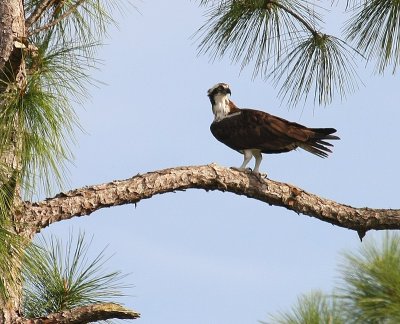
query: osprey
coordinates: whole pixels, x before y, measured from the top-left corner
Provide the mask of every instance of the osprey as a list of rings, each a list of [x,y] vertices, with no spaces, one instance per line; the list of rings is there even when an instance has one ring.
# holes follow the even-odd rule
[[[309,128],[304,126],[272,115],[262,111],[250,109],[239,109],[229,98],[231,91],[228,84],[224,83],[219,83],[209,89],[207,94],[211,102],[213,112],[215,117],[210,129],[215,138],[229,147],[243,154],[245,159],[238,170],[245,170],[247,165],[253,156],[255,157],[255,166],[253,172],[258,173],[263,153],[267,154],[289,152],[299,147],[311,153],[324,158],[332,151],[328,148],[334,146],[325,140],[337,140],[340,138],[332,134],[337,130],[333,128]]]

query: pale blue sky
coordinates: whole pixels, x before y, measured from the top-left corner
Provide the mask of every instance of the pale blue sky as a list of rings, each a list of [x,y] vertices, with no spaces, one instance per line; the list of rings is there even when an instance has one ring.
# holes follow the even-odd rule
[[[112,29],[106,46],[99,53],[105,64],[93,75],[108,85],[90,89],[92,100],[76,110],[87,133],[78,135],[78,145],[74,150],[76,160],[71,172],[70,188],[128,178],[136,174],[174,166],[207,164],[213,162],[226,166],[240,166],[242,156],[215,140],[208,129],[213,118],[206,91],[217,82],[228,82],[231,86],[233,101],[240,107],[257,108],[309,126],[337,128],[341,141],[335,142],[334,153],[327,159],[321,159],[303,151],[265,156],[261,168],[271,179],[291,183],[311,192],[339,202],[362,207],[398,208],[399,155],[398,130],[400,92],[398,75],[376,76],[361,63],[360,74],[365,85],[343,102],[338,100],[326,108],[314,107],[309,104],[289,110],[277,98],[278,91],[270,83],[258,79],[251,81],[251,69],[240,72],[239,66],[231,65],[228,59],[211,63],[206,56],[196,56],[196,45],[190,37],[204,20],[202,8],[194,1],[182,1],[177,4],[161,1],[142,1],[136,3],[139,13],[132,9],[119,19],[119,29]],[[309,217],[228,193],[189,190],[184,192],[159,196],[139,203],[136,208],[132,205],[99,211],[89,217],[77,218],[51,226],[43,232],[66,237],[71,228],[94,235],[93,248],[95,252],[107,245],[110,253],[116,252],[109,267],[131,274],[128,281],[136,286],[128,292],[134,296],[123,299],[126,305],[143,313],[138,323],[245,324],[265,320],[268,313],[286,309],[295,302],[298,295],[320,288],[329,293],[337,277],[336,269],[340,251],[360,247],[357,233]],[[368,232],[367,237],[380,235]]]

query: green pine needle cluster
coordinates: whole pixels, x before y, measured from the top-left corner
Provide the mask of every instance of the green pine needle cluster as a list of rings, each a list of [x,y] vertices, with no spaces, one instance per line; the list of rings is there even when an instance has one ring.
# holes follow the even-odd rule
[[[276,85],[281,84],[279,93],[282,98],[287,98],[290,105],[294,105],[302,100],[306,100],[309,94],[314,90],[314,100],[321,105],[330,103],[337,91],[342,98],[347,93],[354,90],[356,77],[354,56],[355,52],[341,41],[335,37],[319,33],[322,18],[318,11],[319,7],[307,1],[288,1],[284,0],[276,1],[247,0],[243,1],[217,1],[210,5],[208,20],[198,32],[202,40],[199,45],[199,53],[211,53],[213,58],[221,57],[228,53],[234,63],[241,61],[242,69],[254,62],[253,77],[260,75],[268,79],[273,79]]]
[[[19,270],[21,266],[22,253],[23,247],[23,240],[19,237],[18,237],[13,233],[9,231],[2,226],[0,226],[0,295],[2,299],[7,300],[10,296],[10,289],[17,288],[21,281]]]
[[[394,74],[400,63],[400,1],[396,0],[373,0],[351,5],[352,13],[352,17],[346,22],[345,31],[348,40],[354,42],[357,49],[365,55],[368,60],[376,60],[376,69],[379,73],[383,73],[390,65]]]
[[[119,0],[112,0],[108,1],[100,0],[65,0],[61,1],[37,0],[29,0],[25,2],[25,8],[26,16],[29,17],[45,2],[52,4],[39,18],[32,21],[28,35],[34,35],[51,32],[56,34],[54,38],[65,44],[73,37],[83,43],[91,43],[94,39],[98,40],[104,37],[107,33],[107,29],[110,24],[116,24],[111,13],[116,10],[120,9],[124,2]]]
[[[89,258],[88,253],[90,242],[86,242],[84,234],[80,233],[75,240],[71,234],[66,245],[60,240],[52,236],[47,240],[42,238],[34,244],[30,245],[26,251],[26,259],[23,266],[23,313],[25,317],[30,318],[45,316],[51,313],[59,312],[86,305],[114,300],[119,297],[124,296],[122,290],[127,287],[120,282],[124,277],[119,271],[108,272],[104,271],[106,263],[110,260],[105,257],[103,249],[95,258]]]
[[[267,8],[262,6],[260,1],[226,1],[216,5],[209,10],[209,19],[206,23],[198,32],[202,40],[199,45],[199,53],[210,53],[214,59],[218,57],[222,57],[228,53],[234,63],[241,61],[242,69],[246,67],[250,62],[255,61],[254,75],[266,70],[270,64],[276,64],[282,53],[282,48],[287,38],[297,33],[295,24],[292,19],[286,15],[281,15],[279,11],[274,7]]]
[[[14,145],[16,160],[20,162],[19,184],[28,197],[43,191],[49,195],[54,184],[59,188],[66,178],[66,165],[72,158],[70,147],[74,140],[74,131],[80,128],[75,112],[75,105],[81,103],[88,97],[87,86],[94,82],[90,77],[90,70],[97,67],[96,50],[106,35],[107,27],[114,22],[111,16],[111,11],[118,7],[118,1],[80,0],[52,1],[25,0],[25,9],[27,20],[31,23],[28,29],[27,45],[23,52],[23,58],[26,68],[26,81],[22,86],[11,78],[3,82],[0,100],[2,107],[0,114],[0,153],[6,152]],[[39,9],[46,3],[50,5],[42,13]],[[4,194],[0,189],[0,196]]]
[[[265,75],[271,66],[276,67],[285,51],[286,46],[296,40],[304,33],[304,27],[289,13],[281,8],[281,2],[291,12],[295,12],[300,16],[312,17],[314,25],[320,21],[319,15],[310,11],[307,1],[279,1],[279,5],[272,1],[249,0],[245,1],[215,1],[206,14],[210,17],[203,26],[198,30],[197,34],[200,40],[199,53],[203,54],[210,53],[213,58],[221,57],[228,53],[234,63],[241,61],[242,69],[252,62],[255,61],[253,75],[261,74]]]
[[[373,242],[367,242],[363,245],[358,253],[349,253],[345,254],[345,261],[341,266],[342,280],[339,290],[339,295],[342,299],[350,315],[348,318],[348,323],[400,323],[400,235],[386,235],[383,239],[380,246]]]
[[[278,95],[287,100],[290,105],[294,105],[302,99],[306,100],[309,94],[313,93],[314,100],[317,104],[321,105],[332,102],[333,98],[337,96],[344,98],[348,92],[353,92],[357,87],[356,72],[354,68],[354,52],[341,40],[329,35],[316,33],[307,38],[299,40],[293,47],[293,49],[281,60],[281,64],[270,73],[270,77],[274,80],[275,84],[281,83],[281,88]]]
[[[400,323],[400,235],[386,233],[380,243],[370,239],[363,243],[358,252],[352,253],[346,252],[339,268],[340,278],[333,295],[325,295],[319,292],[314,292],[300,297],[297,302],[289,311],[281,312],[275,315],[271,315],[268,323],[291,324],[319,324],[323,323],[352,324],[393,324]]]
[[[316,1],[282,0],[199,0],[200,5],[209,7],[206,13],[208,18],[202,27],[197,32],[200,54],[209,54],[212,59],[229,56],[233,63],[241,63],[241,69],[253,64],[253,78],[259,75],[268,80],[272,79],[279,88],[279,94],[291,107],[312,96],[316,104],[323,105],[330,104],[336,96],[342,99],[355,90],[360,81],[356,72],[356,60],[375,60],[378,72],[383,73],[390,65],[394,74],[400,62],[400,0],[347,1],[345,14],[351,17],[344,26],[343,34],[348,43],[338,37],[322,32],[324,25],[321,3]]]
[[[343,314],[338,304],[333,300],[319,291],[316,291],[299,297],[296,303],[289,312],[281,312],[270,317],[270,321],[266,322],[260,321],[260,323],[265,324],[269,323],[280,324],[343,324],[347,323],[343,319]]]

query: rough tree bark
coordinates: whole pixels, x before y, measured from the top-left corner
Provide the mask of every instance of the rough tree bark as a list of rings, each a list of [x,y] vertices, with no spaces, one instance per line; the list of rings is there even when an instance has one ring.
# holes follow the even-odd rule
[[[8,0],[0,2],[0,51],[0,80],[8,81],[18,79],[22,84],[24,81],[24,74],[25,72],[22,57],[22,48],[26,36],[24,15],[23,2],[22,0]],[[3,83],[2,81],[0,89],[4,91],[1,87],[3,87]]]
[[[118,180],[103,184],[76,189],[63,193],[39,202],[23,202],[15,212],[14,217],[17,233],[26,237],[32,237],[37,232],[55,222],[66,220],[76,216],[89,215],[102,208],[127,204],[135,204],[143,199],[148,199],[155,195],[189,189],[197,189],[225,191],[259,200],[271,205],[283,207],[298,213],[314,217],[329,223],[357,231],[361,238],[369,229],[400,229],[400,210],[386,209],[357,208],[335,202],[307,192],[295,186],[263,178],[254,174],[211,164],[211,165],[179,167],[150,172],[142,175],[137,175],[125,180]],[[85,308],[76,309],[58,314],[52,314],[45,318],[32,319],[28,320],[21,317],[16,317],[9,323],[86,323],[98,318],[137,318],[140,314],[121,308],[103,308],[99,306],[93,305]]]
[[[48,316],[34,319],[27,319],[19,318],[15,324],[49,324],[53,323],[64,324],[80,324],[107,320],[115,318],[122,319],[136,319],[140,317],[140,314],[134,311],[125,308],[120,305],[113,303],[100,303],[87,306],[78,307],[70,310],[59,313],[49,314]]]
[[[13,27],[13,24],[18,21],[18,17],[20,16],[19,7],[19,0],[14,0],[12,1],[4,1],[0,2],[0,12],[1,16],[0,23],[0,29],[1,33],[0,42],[0,70],[2,71],[5,65],[9,60],[9,58],[14,47],[13,44],[14,39],[17,37],[17,34]]]
[[[58,194],[54,197],[38,202],[24,202],[15,217],[21,225],[19,232],[27,231],[37,232],[52,223],[68,219],[77,216],[89,215],[99,209],[119,205],[136,203],[143,199],[147,199],[159,194],[190,189],[197,189],[226,191],[262,201],[271,205],[284,207],[297,213],[314,217],[326,222],[356,231],[361,234],[369,230],[400,229],[400,209],[384,209],[356,208],[317,196],[292,185],[263,178],[253,174],[219,166],[215,164],[211,165],[179,167],[150,172],[142,175],[137,175],[125,180],[117,180],[109,183],[85,187]]]

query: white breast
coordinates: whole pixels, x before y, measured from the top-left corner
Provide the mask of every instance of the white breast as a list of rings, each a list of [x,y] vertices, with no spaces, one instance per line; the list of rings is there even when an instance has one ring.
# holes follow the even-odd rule
[[[214,121],[218,121],[226,117],[230,111],[229,106],[229,101],[227,95],[226,95],[219,94],[214,97],[215,103],[212,107],[212,108],[214,115]]]

